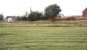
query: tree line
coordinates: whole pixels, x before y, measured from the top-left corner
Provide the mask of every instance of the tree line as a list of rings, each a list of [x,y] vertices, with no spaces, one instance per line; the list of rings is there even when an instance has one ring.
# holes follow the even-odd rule
[[[26,16],[22,16],[20,17],[21,16],[14,17],[17,19],[15,20],[22,21],[20,20],[25,21],[33,21],[42,20],[46,20],[50,17],[55,18],[58,14],[59,16],[59,14],[61,11],[60,6],[56,4],[53,4],[48,6],[44,9],[44,13],[43,13],[36,11],[31,11],[30,14],[29,14]],[[3,20],[4,15],[1,14],[0,16],[0,20]]]

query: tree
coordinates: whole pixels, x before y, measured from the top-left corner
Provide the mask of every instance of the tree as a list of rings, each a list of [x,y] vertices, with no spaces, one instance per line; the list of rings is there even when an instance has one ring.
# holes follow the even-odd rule
[[[27,21],[27,17],[23,16],[18,16],[17,15],[16,20],[21,21]]]
[[[21,16],[21,20],[26,21],[27,21],[27,17],[23,16]]]
[[[60,6],[56,5],[58,4],[54,4],[49,6],[45,9],[45,14],[48,18],[49,19],[54,20],[54,19],[61,11]]]
[[[0,14],[0,20],[3,20],[4,17],[3,14]]]
[[[40,20],[40,17],[43,15],[41,13],[37,12],[31,12],[28,16],[28,20],[33,21]]]
[[[40,20],[47,20],[48,19],[47,16],[43,15],[40,17]]]

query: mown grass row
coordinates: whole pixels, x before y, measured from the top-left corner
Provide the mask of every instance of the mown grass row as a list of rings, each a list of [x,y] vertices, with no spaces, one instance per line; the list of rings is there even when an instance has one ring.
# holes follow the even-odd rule
[[[0,23],[1,28],[3,26],[10,26],[11,27],[12,26],[21,27],[25,26],[23,27],[27,26],[25,27],[39,27],[37,26],[41,27],[39,26],[44,27],[78,27],[76,26],[81,27],[86,27],[87,25],[87,20],[78,20],[76,21],[57,21],[53,23],[48,21],[36,21],[32,22],[26,21],[19,21],[12,23],[10,23],[4,22]]]
[[[87,27],[25,27],[27,26],[23,27],[19,27],[13,26],[15,27],[11,27],[3,26],[5,27],[0,27],[0,50],[86,50],[87,48]]]

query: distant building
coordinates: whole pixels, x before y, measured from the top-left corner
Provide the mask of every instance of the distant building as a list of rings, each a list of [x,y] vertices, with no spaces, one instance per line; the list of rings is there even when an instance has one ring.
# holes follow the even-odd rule
[[[7,16],[6,19],[7,22],[10,23],[14,22],[15,20],[15,16]]]
[[[87,8],[85,8],[82,13],[84,13],[82,15],[83,17],[87,17]]]

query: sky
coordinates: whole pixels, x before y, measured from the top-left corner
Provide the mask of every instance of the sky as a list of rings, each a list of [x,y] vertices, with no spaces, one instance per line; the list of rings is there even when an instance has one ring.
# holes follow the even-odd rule
[[[30,8],[34,11],[44,12],[44,10],[48,5],[55,4],[59,5],[62,10],[61,13],[62,13],[66,16],[77,15],[82,15],[82,11],[87,7],[87,0],[0,0],[0,14],[3,14],[5,16],[16,16],[14,15],[19,16],[24,15],[27,10],[28,14],[30,12]]]

